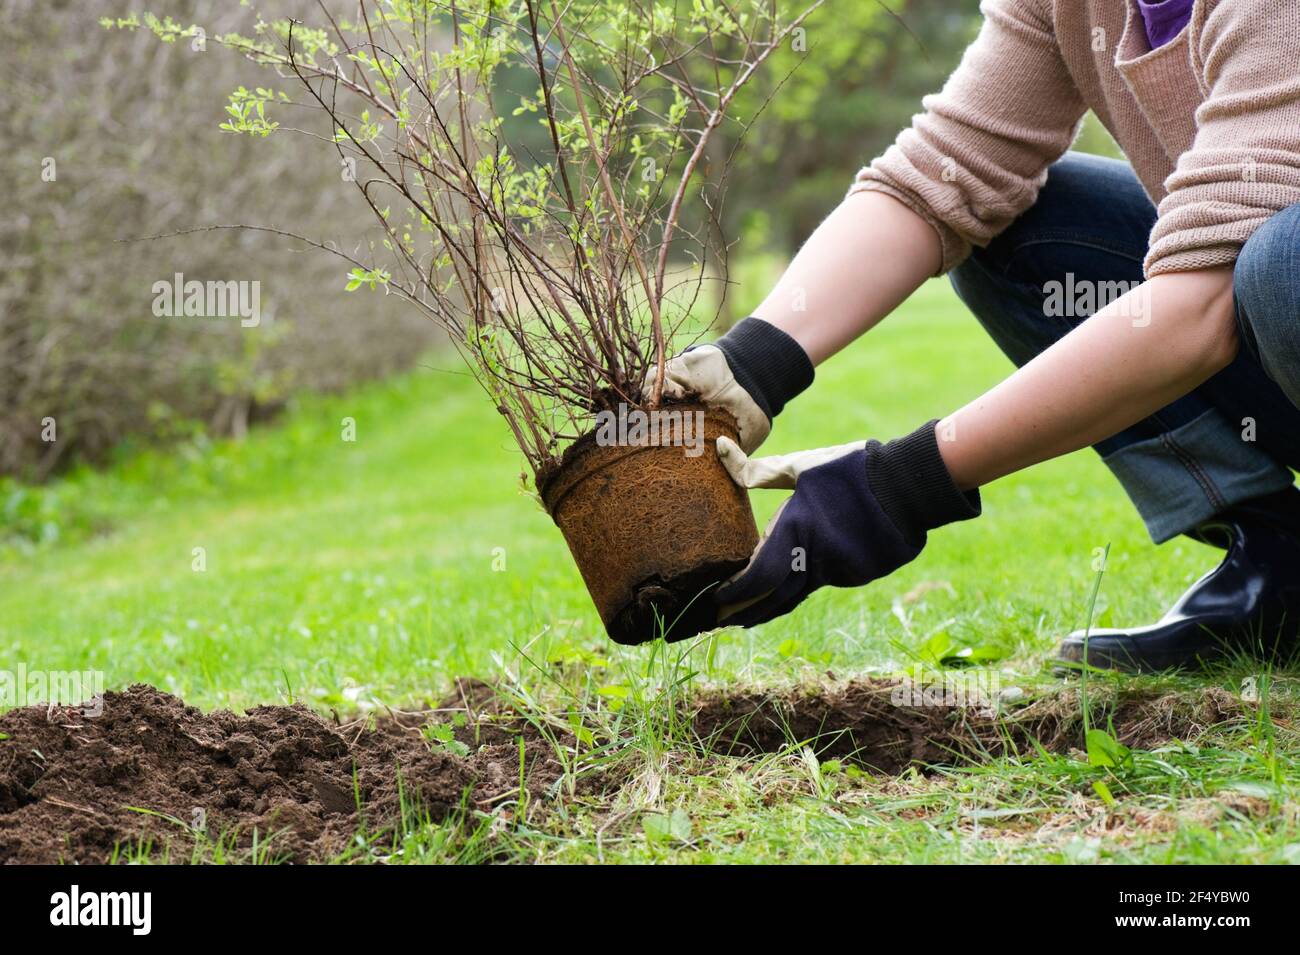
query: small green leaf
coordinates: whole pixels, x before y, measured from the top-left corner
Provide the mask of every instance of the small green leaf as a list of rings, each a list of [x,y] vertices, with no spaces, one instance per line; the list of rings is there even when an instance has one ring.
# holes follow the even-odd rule
[[[1094,728],[1088,730],[1086,736],[1086,746],[1089,764],[1096,767],[1117,768],[1127,764],[1130,760],[1131,754],[1129,749],[1119,742],[1107,731]]]
[[[927,639],[916,651],[919,659],[928,663],[941,666],[944,658],[954,655],[959,649],[947,632],[940,630]]]
[[[1092,783],[1092,787],[1097,794],[1108,807],[1114,808],[1117,804],[1108,786],[1103,782],[1099,780]]]
[[[444,724],[427,724],[422,731],[434,749],[439,749],[459,757],[466,757],[469,753],[469,747],[455,738],[454,730],[452,726]]]
[[[648,841],[652,843],[683,842],[688,841],[692,832],[692,823],[688,814],[680,808],[675,808],[671,814],[651,813],[642,818],[642,827]]]

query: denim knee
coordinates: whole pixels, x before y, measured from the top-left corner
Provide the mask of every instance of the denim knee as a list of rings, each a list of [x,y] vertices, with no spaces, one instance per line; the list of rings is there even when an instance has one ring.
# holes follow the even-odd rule
[[[1017,366],[1021,366],[1051,344],[1055,336],[1045,331],[1039,303],[1028,300],[1024,289],[1004,275],[990,262],[987,250],[977,249],[949,273],[948,278],[957,295],[1000,348]]]
[[[1234,272],[1234,293],[1237,323],[1242,345],[1295,405],[1300,406],[1300,203],[1278,212],[1258,228],[1241,250]]]
[[[975,248],[972,253],[948,273],[948,278],[959,299],[977,314],[992,304],[1008,283],[1003,279],[996,278],[979,260],[986,254],[984,249]]]

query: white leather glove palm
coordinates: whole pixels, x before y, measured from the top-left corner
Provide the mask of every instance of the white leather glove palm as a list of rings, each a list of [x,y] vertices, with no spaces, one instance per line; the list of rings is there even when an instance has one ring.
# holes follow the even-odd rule
[[[865,448],[865,440],[833,446],[759,458],[752,458],[734,442],[724,436],[717,440],[716,453],[736,484],[746,488],[794,489],[801,474],[808,470]]]
[[[812,363],[797,341],[781,329],[754,316],[740,322],[714,344],[696,346],[670,360],[665,367],[664,393],[667,397],[679,399],[695,393],[707,404],[729,411],[737,421],[740,448],[746,453],[754,451],[770,433],[773,419],[786,404],[810,385],[814,376]],[[653,388],[653,369],[645,382],[648,388]]]
[[[722,350],[715,345],[702,345],[676,356],[667,363],[665,370],[664,394],[669,397],[680,399],[691,393],[698,394],[707,405],[723,408],[734,416],[737,422],[741,448],[747,452],[755,450],[770,434],[771,422],[752,396],[737,382]],[[647,386],[653,386],[653,369],[647,379]]]
[[[858,586],[885,576],[916,557],[925,545],[929,531],[954,521],[969,519],[981,513],[978,491],[960,491],[949,473],[939,450],[934,420],[909,435],[886,444],[865,441],[763,458],[749,458],[734,442],[719,438],[716,453],[735,481],[748,488],[794,489],[767,527],[747,566],[715,592],[722,622],[753,626],[790,611],[818,588]]]

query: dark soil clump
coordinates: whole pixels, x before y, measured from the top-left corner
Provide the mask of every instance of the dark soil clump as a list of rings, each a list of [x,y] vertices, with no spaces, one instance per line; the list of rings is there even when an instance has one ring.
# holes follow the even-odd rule
[[[454,729],[460,745],[427,739],[420,728],[429,722],[452,724],[447,713],[400,714],[346,723],[328,720],[302,705],[256,707],[241,717],[225,710],[206,714],[152,687],[139,685],[104,695],[102,715],[87,719],[77,707],[27,707],[0,714],[0,863],[103,862],[148,840],[158,852],[167,847],[172,861],[188,861],[197,828],[240,849],[250,846],[255,830],[273,858],[302,862],[333,859],[354,843],[358,832],[385,833],[400,822],[403,802],[416,805],[435,822],[465,807],[486,809],[509,801],[520,787],[519,735],[525,742],[525,784],[531,800],[542,800],[563,771],[551,746],[529,727],[491,718]]]
[[[1016,753],[1027,755],[1035,751],[1035,741],[1049,752],[1064,753],[1083,745],[1082,708],[1074,687],[1049,695],[1011,713],[999,714],[989,707],[898,703],[899,681],[857,680],[835,686],[799,687],[775,692],[713,693],[698,698],[693,715],[695,732],[714,753],[744,756],[785,751],[794,742],[811,747],[820,759],[844,758],[881,774],[897,774],[909,766],[958,765]],[[1162,693],[1146,690],[1117,695],[1094,689],[1090,695],[1094,725],[1105,727],[1112,720],[1118,741],[1130,747],[1148,749],[1175,739],[1193,740],[1209,727],[1241,715],[1242,703],[1222,688],[1212,687],[1190,693]]]

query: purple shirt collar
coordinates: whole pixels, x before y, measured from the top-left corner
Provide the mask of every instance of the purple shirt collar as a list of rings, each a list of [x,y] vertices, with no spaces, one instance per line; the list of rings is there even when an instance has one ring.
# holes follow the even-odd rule
[[[1144,22],[1150,48],[1154,50],[1164,45],[1176,37],[1190,20],[1194,0],[1137,0],[1138,7]]]

